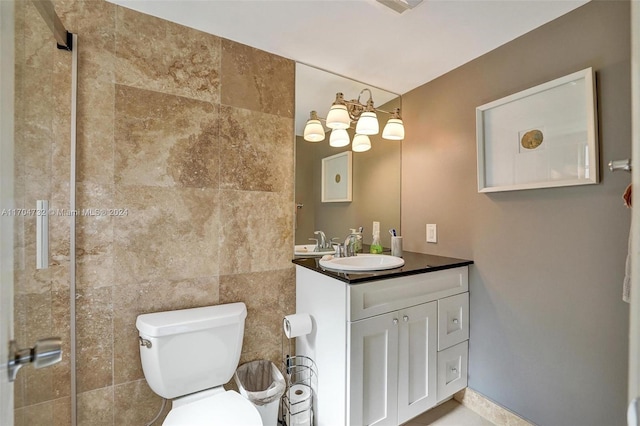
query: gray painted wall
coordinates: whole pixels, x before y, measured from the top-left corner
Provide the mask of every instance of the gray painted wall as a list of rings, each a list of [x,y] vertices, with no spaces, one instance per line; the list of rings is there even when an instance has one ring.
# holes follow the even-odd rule
[[[594,1],[402,96],[407,137],[403,143],[402,208],[402,229],[407,250],[473,259],[470,289],[471,328],[469,386],[501,405],[538,424],[560,426],[625,424],[628,346],[628,305],[620,300],[631,213],[622,206],[621,194],[630,182],[630,174],[608,172],[607,161],[631,156],[630,131],[630,42],[629,3],[620,1]],[[596,70],[601,168],[601,184],[595,185],[486,194],[477,194],[475,131],[475,107],[590,66]],[[425,223],[437,223],[439,244],[425,243]]]

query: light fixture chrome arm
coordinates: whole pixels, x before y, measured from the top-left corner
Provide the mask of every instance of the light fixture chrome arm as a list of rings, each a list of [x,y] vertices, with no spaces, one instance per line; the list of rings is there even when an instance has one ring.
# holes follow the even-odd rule
[[[369,93],[369,98],[368,102],[373,102],[373,98],[371,90],[369,88],[366,88],[362,89],[358,96],[358,97],[357,101],[360,102],[360,98],[362,94],[366,91]]]
[[[391,116],[384,128],[381,138],[391,140],[404,140],[404,128],[400,113],[400,109],[396,108],[392,113],[375,107],[372,92],[369,88],[363,88],[356,99],[346,101],[342,92],[336,93],[336,97],[325,119],[318,117],[317,112],[312,111],[304,131],[304,139],[311,142],[317,142],[325,139],[325,132],[321,120],[325,122],[326,126],[331,130],[330,145],[334,147],[342,147],[348,145],[350,141],[346,129],[355,127],[355,133],[353,150],[359,152],[368,150],[372,146],[367,136],[379,134],[379,122],[376,112],[382,112]],[[361,103],[361,97],[366,92],[370,93],[366,104]]]
[[[401,114],[401,109],[396,107],[393,111],[389,111],[378,108],[374,108],[374,112],[379,112],[390,115],[390,118],[402,119]],[[317,111],[310,111],[310,118],[307,123],[312,120],[317,120],[321,122],[325,122],[326,124],[327,119],[323,117],[318,115]],[[347,105],[352,101],[345,101],[345,104]]]

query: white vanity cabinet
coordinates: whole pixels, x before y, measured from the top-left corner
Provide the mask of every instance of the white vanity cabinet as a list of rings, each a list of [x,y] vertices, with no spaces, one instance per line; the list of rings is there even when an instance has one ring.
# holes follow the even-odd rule
[[[319,371],[315,404],[315,424],[320,426],[351,425],[399,425],[422,413],[466,386],[468,339],[468,266],[352,284],[296,265],[296,312],[309,313],[313,320],[313,333],[296,339],[296,353],[313,358]]]
[[[436,401],[436,328],[434,324],[437,319],[437,302],[431,302],[350,323],[349,353],[350,405],[349,409],[351,425],[388,425],[393,426],[405,422],[435,405]]]

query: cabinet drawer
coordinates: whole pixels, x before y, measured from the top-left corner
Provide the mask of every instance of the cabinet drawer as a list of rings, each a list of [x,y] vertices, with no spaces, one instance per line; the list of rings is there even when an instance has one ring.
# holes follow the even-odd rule
[[[467,386],[468,340],[437,353],[437,400],[439,402],[451,396],[456,392],[463,389]]]
[[[465,292],[457,295],[438,300],[438,351],[442,350],[462,342],[469,339],[469,293]]]
[[[463,267],[420,274],[391,279],[377,281],[349,286],[349,312],[347,317],[352,321],[370,317],[424,303],[468,291],[468,267]]]

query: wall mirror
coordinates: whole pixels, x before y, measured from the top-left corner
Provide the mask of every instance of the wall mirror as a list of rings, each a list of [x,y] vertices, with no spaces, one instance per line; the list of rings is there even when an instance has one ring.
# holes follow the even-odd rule
[[[346,100],[356,99],[363,89],[369,89],[376,108],[390,112],[402,107],[400,95],[376,88],[370,85],[303,64],[296,63],[295,110],[296,139],[295,207],[295,245],[314,244],[309,238],[314,238],[314,231],[321,230],[326,234],[327,239],[337,237],[342,243],[352,228],[364,227],[364,244],[371,244],[373,220],[380,222],[382,246],[390,248],[390,228],[400,229],[401,140],[386,140],[381,137],[383,129],[391,115],[378,111],[379,133],[370,137],[371,149],[364,152],[352,152],[352,196],[349,202],[322,202],[322,159],[352,150],[352,144],[338,149],[329,145],[330,129],[325,128],[327,132],[324,141],[310,142],[303,139],[305,125],[312,111],[316,111],[323,124],[329,110],[338,92],[342,92]],[[366,91],[360,99],[365,105],[370,95]],[[353,142],[354,132],[353,126],[348,131]]]

